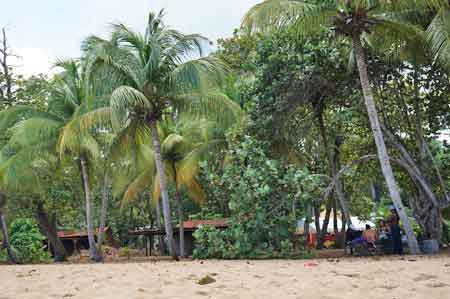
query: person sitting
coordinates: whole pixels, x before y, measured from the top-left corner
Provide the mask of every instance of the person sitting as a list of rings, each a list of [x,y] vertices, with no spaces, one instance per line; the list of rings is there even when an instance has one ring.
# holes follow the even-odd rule
[[[390,231],[388,226],[385,221],[383,219],[379,221],[378,232],[378,237],[380,240],[384,240],[389,239],[389,237]]]
[[[365,240],[364,239],[362,235],[363,233],[362,231],[358,230],[354,227],[351,225],[347,231],[347,241],[351,244],[351,248],[354,248],[360,244],[364,243]]]
[[[376,247],[375,245],[378,238],[377,233],[374,229],[373,230],[369,224],[366,224],[366,227],[362,235],[362,237],[364,240],[369,246]]]

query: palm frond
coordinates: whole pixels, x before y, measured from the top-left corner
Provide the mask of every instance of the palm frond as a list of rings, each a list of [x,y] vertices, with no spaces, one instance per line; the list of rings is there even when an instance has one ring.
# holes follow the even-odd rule
[[[79,153],[80,151],[81,134],[80,129],[78,123],[76,119],[73,119],[66,124],[65,124],[60,133],[58,144],[58,149],[57,149],[59,153],[61,158],[68,152]]]
[[[185,141],[184,137],[177,134],[172,133],[167,136],[161,143],[161,151],[163,158],[168,157],[172,157],[176,158],[182,156],[186,141]]]
[[[240,122],[244,118],[244,113],[238,104],[227,97],[226,95],[219,91],[215,90],[209,90],[204,92],[194,92],[181,94],[177,95],[172,98],[173,104],[184,113],[192,115],[193,117],[197,117],[215,121],[217,125],[228,128]]]
[[[114,114],[117,119],[123,121],[128,118],[130,113],[139,111],[144,112],[152,109],[152,105],[143,93],[136,89],[128,86],[121,86],[115,90],[111,96],[111,106]]]
[[[121,207],[123,208],[129,205],[136,200],[141,193],[149,189],[149,186],[152,186],[155,176],[155,169],[148,169],[140,174],[129,184],[124,193],[121,203]]]
[[[62,122],[53,119],[34,117],[20,122],[10,129],[11,137],[8,142],[9,145],[23,147],[27,147],[34,146],[51,142],[53,140],[58,140],[59,132],[62,126]]]
[[[209,42],[208,39],[198,34],[192,34],[186,35],[174,30],[167,30],[162,38],[166,39],[167,46],[165,46],[162,54],[163,58],[163,63],[172,64],[177,64],[181,63],[183,58],[187,58],[194,54],[201,56],[203,56],[203,44]]]
[[[119,159],[121,156],[132,153],[134,157],[138,154],[137,151],[142,149],[140,148],[151,141],[150,135],[151,136],[150,132],[148,128],[141,120],[137,119],[133,119],[124,126],[118,131],[116,131],[116,135],[111,146],[111,157],[114,159]]]
[[[172,93],[183,93],[191,91],[202,90],[211,86],[212,84],[216,86],[222,84],[225,80],[228,69],[227,65],[220,59],[214,56],[205,57],[188,61],[177,66],[170,75],[170,84],[169,88]]]
[[[152,197],[155,202],[160,199],[161,193],[159,178],[159,174],[156,170],[153,183],[153,188]],[[164,168],[166,176],[168,182],[172,182],[173,183],[175,178],[174,175],[171,165],[168,164],[170,163],[163,163]]]
[[[52,172],[52,167],[56,164],[57,158],[51,154],[51,150],[47,147],[26,147],[15,154],[3,163],[0,166],[0,185],[13,192],[21,191],[19,192],[29,192],[40,193],[42,186],[41,182],[44,178],[46,172],[49,176]]]
[[[426,54],[426,50],[424,48],[425,36],[422,30],[417,26],[408,22],[391,17],[387,18],[386,16],[377,18],[379,22],[378,25],[374,26],[370,35],[367,36],[367,39],[374,51],[379,53],[389,59],[398,60],[409,60],[414,58],[417,61],[423,60]]]
[[[99,145],[97,140],[90,135],[86,134],[84,134],[81,139],[81,141],[79,145],[79,149],[81,153],[87,154],[93,161],[101,158],[101,154],[100,145]]]
[[[425,10],[430,9],[438,10],[444,7],[450,6],[447,0],[398,0],[394,1],[384,0],[380,1],[380,0],[375,1],[373,0],[364,0],[367,2],[372,2],[372,7],[373,7],[381,11],[388,12],[401,13],[413,9],[417,11]]]
[[[95,128],[105,128],[114,127],[113,124],[114,120],[113,119],[112,109],[109,107],[102,107],[104,108],[99,108],[88,112],[83,114],[79,119],[80,125],[82,130],[91,130]]]
[[[134,31],[129,28],[124,24],[120,23],[116,23],[111,25],[111,26],[113,30],[113,36],[118,42],[125,43],[132,47],[137,51],[135,52],[141,53],[143,49],[144,46],[145,48],[145,41],[144,36]]]
[[[242,21],[242,25],[243,29],[250,33],[255,32],[271,30],[275,29],[276,30],[291,23],[298,21],[300,17],[307,16],[310,12],[319,10],[322,5],[311,4],[306,1],[290,0],[265,0],[251,8],[244,17]]]
[[[433,56],[434,61],[440,64],[449,71],[450,69],[450,8],[442,8],[439,12],[435,17],[427,29],[426,33],[427,35],[427,42],[429,46],[431,52]]]
[[[44,117],[53,120],[60,120],[58,117],[48,112],[40,111],[35,108],[28,106],[20,105],[16,105],[0,112],[0,132],[4,132],[19,122],[32,117]]]

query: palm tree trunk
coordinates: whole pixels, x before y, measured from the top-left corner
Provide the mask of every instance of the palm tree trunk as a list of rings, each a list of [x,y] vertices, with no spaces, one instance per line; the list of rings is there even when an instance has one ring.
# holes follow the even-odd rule
[[[184,216],[182,202],[178,184],[177,179],[177,171],[174,163],[172,163],[172,167],[174,176],[174,180],[175,184],[176,192],[177,210],[179,219],[179,252],[181,257],[185,257],[185,250],[184,229]]]
[[[87,233],[88,234],[89,250],[91,260],[98,262],[102,261],[102,258],[98,251],[96,246],[93,225],[92,220],[91,199],[91,195],[89,181],[89,176],[87,166],[87,161],[82,155],[80,158],[80,167],[82,175],[82,178],[85,196],[86,211]]]
[[[159,197],[156,203],[156,221],[157,227],[160,229],[162,227],[161,222],[161,215],[160,206],[160,202]],[[165,251],[163,236],[159,235],[158,237],[159,241],[159,245],[160,255],[163,256]]]
[[[104,237],[104,232],[106,224],[107,214],[108,205],[108,201],[109,193],[108,195],[109,182],[109,178],[107,173],[105,173],[104,178],[102,189],[101,211],[100,214],[100,222],[99,229],[97,237],[97,249],[100,254],[101,252],[101,248]]]
[[[167,181],[164,169],[162,162],[161,152],[161,148],[159,136],[155,120],[149,121],[149,125],[151,132],[153,141],[155,156],[156,168],[158,173],[161,193],[162,197],[163,213],[166,234],[168,241],[169,247],[169,251],[172,256],[175,260],[178,260],[175,243],[173,236],[173,230],[171,220],[171,214],[169,198],[167,186]]]
[[[179,240],[180,257],[184,257],[186,256],[185,249],[184,227],[184,215],[183,211],[182,202],[179,190],[178,191],[178,187],[176,191],[177,207],[179,218],[179,235],[180,233]]]
[[[3,211],[3,207],[0,207],[0,226],[2,231],[3,237],[3,245],[2,243],[3,248],[6,248],[9,260],[13,263],[17,264],[19,263],[13,252],[9,241],[9,237],[6,222]]]
[[[375,141],[381,166],[382,172],[385,178],[389,191],[390,195],[401,221],[402,221],[408,241],[409,249],[412,254],[419,254],[420,251],[417,240],[407,215],[401,199],[399,191],[393,172],[390,162],[386,146],[383,137],[378,117],[373,95],[369,80],[365,54],[360,38],[360,34],[354,34],[353,39],[353,46],[355,51],[361,84],[364,97],[369,118]]]
[[[47,238],[50,246],[52,247],[53,252],[55,261],[61,262],[66,260],[67,254],[64,246],[62,242],[58,236],[54,225],[51,224],[48,215],[47,211],[45,210],[42,201],[37,203],[36,215],[39,225],[39,226]]]

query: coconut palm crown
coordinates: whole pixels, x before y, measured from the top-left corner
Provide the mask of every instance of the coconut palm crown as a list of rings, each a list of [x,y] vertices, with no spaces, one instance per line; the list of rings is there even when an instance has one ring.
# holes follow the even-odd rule
[[[123,24],[112,24],[113,31],[109,40],[105,40],[94,36],[88,38],[85,42],[83,48],[86,52],[85,65],[88,76],[94,76],[99,73],[107,73],[121,81],[122,85],[112,91],[110,103],[112,124],[117,128],[127,127],[131,124],[142,132],[150,130],[162,198],[165,227],[169,242],[171,254],[176,258],[175,247],[172,237],[173,233],[170,215],[170,206],[167,188],[167,181],[161,157],[161,147],[157,124],[165,112],[177,114],[179,109],[190,110],[194,101],[202,104],[194,106],[210,109],[217,109],[217,102],[225,99],[214,87],[221,83],[226,72],[226,67],[220,60],[213,56],[203,57],[203,45],[208,41],[203,37],[196,34],[187,35],[166,26],[162,21],[163,11],[156,14],[150,12],[144,34],[134,31]],[[222,101],[232,106],[229,101]]]

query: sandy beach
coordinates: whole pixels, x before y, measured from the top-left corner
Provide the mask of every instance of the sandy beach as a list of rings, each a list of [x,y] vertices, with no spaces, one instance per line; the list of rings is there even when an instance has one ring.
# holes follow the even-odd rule
[[[450,255],[438,257],[413,257],[373,259],[369,258],[306,260],[234,261],[184,261],[176,263],[167,261],[130,263],[38,265],[16,266],[0,266],[1,299],[27,298],[31,299],[44,298],[222,298],[276,298],[355,299],[359,298],[408,299],[450,299]],[[199,285],[197,281],[207,274],[216,281],[205,285]]]

